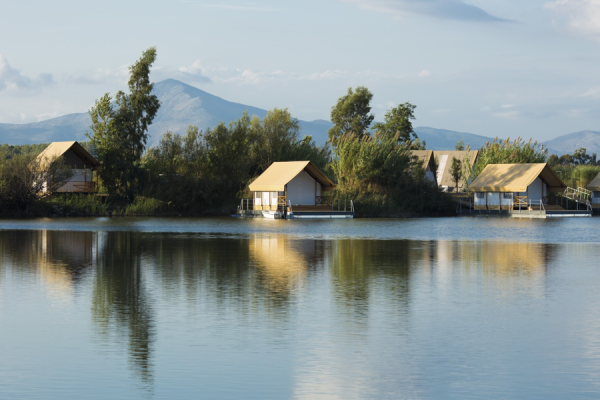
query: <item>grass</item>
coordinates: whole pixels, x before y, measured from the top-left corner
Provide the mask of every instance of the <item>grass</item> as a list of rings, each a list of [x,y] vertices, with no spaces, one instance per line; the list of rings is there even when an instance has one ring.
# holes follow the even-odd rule
[[[136,196],[133,203],[127,205],[124,209],[122,214],[128,216],[139,216],[156,215],[168,213],[171,207],[169,206],[172,204],[153,198],[140,196]]]
[[[55,194],[47,198],[40,199],[38,203],[41,212],[47,215],[66,216],[95,216],[106,215],[108,211],[108,204],[102,201],[102,198],[92,195],[76,194],[67,193],[63,194]]]

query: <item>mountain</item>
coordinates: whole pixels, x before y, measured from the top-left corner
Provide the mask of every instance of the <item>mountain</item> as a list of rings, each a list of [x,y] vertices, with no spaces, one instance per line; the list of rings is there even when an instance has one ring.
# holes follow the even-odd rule
[[[600,154],[600,132],[596,131],[586,130],[563,135],[548,141],[542,143],[549,148],[549,153],[553,153],[558,155],[569,154],[573,154],[576,149],[585,148],[587,153],[590,154],[595,153]]]
[[[148,143],[149,147],[156,144],[167,130],[178,133],[184,134],[188,125],[195,125],[204,130],[215,126],[222,121],[226,123],[240,118],[246,109],[250,116],[255,115],[261,118],[267,115],[267,110],[228,101],[176,80],[168,79],[155,84],[154,92],[161,101],[161,106],[148,132],[149,136]],[[16,144],[47,143],[54,141],[64,141],[71,140],[86,141],[85,131],[89,129],[91,121],[87,112],[67,115],[44,121],[26,124],[0,124],[0,143]],[[327,139],[327,132],[332,123],[323,120],[305,121],[299,120],[303,135],[311,135],[317,144],[323,144]]]
[[[457,142],[464,139],[464,145],[470,145],[471,149],[477,150],[487,141],[492,141],[492,138],[469,133],[426,127],[417,127],[413,129],[421,141],[425,140],[427,150],[454,150]]]
[[[161,106],[149,130],[148,146],[156,144],[167,130],[184,135],[188,125],[195,125],[204,130],[215,126],[221,121],[228,123],[241,117],[244,111],[262,118],[267,115],[267,110],[228,101],[176,80],[168,79],[155,84],[154,92],[161,101]],[[87,141],[85,134],[91,123],[88,112],[71,114],[44,121],[26,124],[0,124],[0,143],[17,144],[48,143],[54,141],[66,141],[70,140]],[[426,141],[427,149],[436,150],[454,149],[456,143],[462,139],[474,149],[478,149],[487,141],[494,139],[474,134],[427,127],[415,127],[415,132],[420,139]],[[582,147],[586,148],[588,153],[600,153],[600,131],[582,131],[561,136],[543,143],[551,153],[559,154],[572,153],[577,149]],[[326,120],[300,121],[302,135],[311,135],[318,145],[323,145],[328,137],[327,133],[332,123]]]

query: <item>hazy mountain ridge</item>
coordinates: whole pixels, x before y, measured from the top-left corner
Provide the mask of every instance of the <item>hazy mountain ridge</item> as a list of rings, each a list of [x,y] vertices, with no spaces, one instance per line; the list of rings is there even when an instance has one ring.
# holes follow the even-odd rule
[[[157,143],[166,131],[184,134],[189,125],[195,125],[204,130],[215,126],[222,121],[226,123],[239,119],[244,111],[262,118],[267,115],[267,110],[238,103],[228,101],[199,89],[173,79],[169,79],[155,83],[154,90],[162,104],[153,123],[149,129],[148,145],[151,146]],[[20,124],[0,124],[0,143],[17,144],[45,143],[70,140],[87,141],[85,134],[92,122],[87,112],[70,114],[36,123]],[[436,150],[454,149],[456,143],[462,139],[474,149],[478,149],[487,141],[493,140],[493,138],[474,134],[421,126],[414,129],[418,137],[426,142],[427,149]],[[600,154],[600,131],[582,131],[561,136],[542,143],[549,148],[550,153],[560,154],[571,153],[584,146],[590,154],[594,152]],[[327,133],[332,124],[329,120],[299,121],[302,135],[311,135],[318,145],[323,145],[328,139]]]
[[[184,134],[189,125],[195,125],[204,130],[216,126],[222,121],[226,123],[240,118],[246,110],[250,116],[256,115],[261,118],[266,116],[267,110],[228,101],[173,79],[168,79],[155,84],[154,92],[161,101],[161,106],[149,130],[148,146],[152,146],[157,143],[165,132],[169,131]],[[89,130],[91,122],[88,112],[71,114],[35,123],[21,124],[0,124],[0,143],[16,144],[47,143],[54,141],[66,141],[71,140],[84,141],[88,140],[84,133]],[[299,120],[303,135],[311,135],[317,143],[322,144],[327,140],[327,132],[332,123],[323,120],[309,121]]]
[[[455,146],[461,139],[464,140],[464,145],[470,145],[471,149],[478,149],[485,144],[486,141],[492,141],[493,138],[477,135],[475,134],[428,127],[416,127],[414,130],[420,140],[426,142],[426,148],[429,150],[451,150],[455,149]]]
[[[588,154],[596,153],[600,154],[600,131],[585,130],[560,136],[551,140],[543,142],[550,150],[550,152],[558,155],[569,154],[573,154],[576,149],[585,148]]]

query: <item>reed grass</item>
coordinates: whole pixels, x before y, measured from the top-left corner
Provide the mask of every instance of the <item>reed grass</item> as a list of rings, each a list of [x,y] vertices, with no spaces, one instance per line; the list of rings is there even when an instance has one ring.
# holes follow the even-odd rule
[[[165,202],[155,198],[146,197],[142,196],[136,196],[133,203],[127,205],[123,211],[123,215],[130,216],[134,216],[155,215],[169,212],[170,206],[170,202]]]
[[[557,176],[569,187],[577,188],[578,187],[586,188],[589,183],[600,173],[600,166],[592,165],[578,165],[574,166],[568,165],[565,166],[561,165],[557,165],[552,167]]]

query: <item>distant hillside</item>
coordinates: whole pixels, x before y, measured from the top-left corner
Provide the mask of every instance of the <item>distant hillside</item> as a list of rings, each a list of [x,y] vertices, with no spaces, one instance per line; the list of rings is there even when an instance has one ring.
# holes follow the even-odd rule
[[[187,126],[191,124],[199,127],[204,130],[215,126],[221,121],[228,123],[241,117],[244,111],[262,118],[267,115],[267,110],[228,101],[176,80],[168,79],[155,84],[154,92],[161,101],[161,107],[153,123],[150,127],[148,145],[155,145],[167,130],[179,133],[185,133]],[[47,143],[54,141],[76,140],[81,141],[87,140],[85,133],[91,123],[88,113],[71,114],[40,122],[25,124],[0,124],[0,143],[18,144]],[[301,126],[303,135],[311,135],[318,144],[323,144],[327,139],[327,131],[331,125],[328,121],[318,120],[316,121],[299,121]]]
[[[221,121],[228,123],[241,117],[244,111],[262,118],[267,115],[267,110],[228,101],[176,80],[168,79],[155,84],[154,91],[161,102],[161,107],[153,123],[150,127],[148,145],[155,145],[167,130],[184,134],[188,125],[195,125],[204,130],[215,126]],[[85,133],[91,123],[88,113],[71,114],[40,122],[25,124],[0,124],[0,143],[17,144],[29,144],[71,140],[86,141]],[[415,132],[421,140],[425,140],[428,150],[447,150],[454,149],[457,142],[464,138],[465,145],[469,144],[472,149],[478,149],[491,138],[474,134],[427,127],[416,127]],[[562,136],[543,143],[549,148],[550,153],[560,154],[573,153],[577,148],[585,147],[589,153],[600,153],[600,131],[583,131]],[[323,145],[328,139],[327,133],[332,123],[326,120],[300,121],[302,135],[311,135],[318,145]]]
[[[487,141],[493,140],[493,138],[486,137],[474,134],[447,130],[443,129],[437,129],[429,127],[417,127],[413,129],[421,141],[425,140],[427,150],[454,150],[456,143],[463,139],[465,145],[470,145],[472,149],[479,149]]]
[[[550,152],[558,155],[569,154],[573,154],[574,151],[580,148],[585,148],[588,154],[596,153],[600,156],[600,132],[596,131],[587,130],[573,133],[560,136],[554,139],[542,143],[548,147]]]

